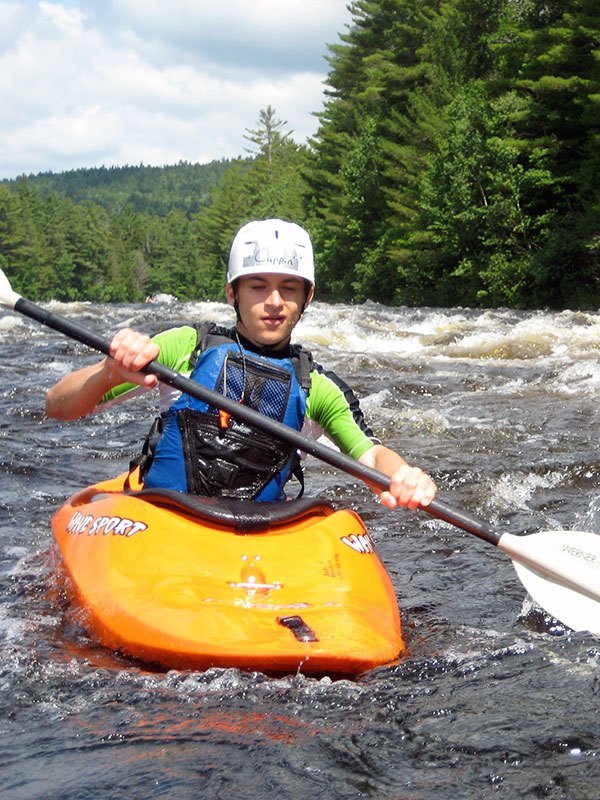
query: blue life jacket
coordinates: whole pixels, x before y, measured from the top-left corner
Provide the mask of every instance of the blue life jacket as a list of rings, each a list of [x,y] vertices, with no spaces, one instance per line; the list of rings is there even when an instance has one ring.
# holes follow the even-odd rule
[[[146,488],[166,488],[207,496],[229,497],[265,501],[285,499],[283,488],[293,471],[299,478],[297,453],[295,448],[190,396],[183,393],[167,412],[160,437],[154,449],[151,465],[143,479]],[[234,340],[235,332],[212,325],[208,330],[206,325],[198,331],[199,347],[192,359],[195,363],[190,377],[207,387],[238,401],[296,430],[301,430],[304,420],[312,363],[310,354],[298,346],[290,346],[288,357],[280,358],[255,353],[243,346],[239,339]]]

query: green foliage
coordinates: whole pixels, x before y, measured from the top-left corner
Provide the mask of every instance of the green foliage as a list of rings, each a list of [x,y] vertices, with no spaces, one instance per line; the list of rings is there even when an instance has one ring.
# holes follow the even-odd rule
[[[146,295],[165,291],[183,299],[222,299],[229,245],[238,227],[252,218],[279,216],[307,226],[317,253],[317,296],[334,302],[371,300],[405,304],[597,308],[600,304],[600,22],[596,0],[353,0],[351,25],[330,48],[325,107],[318,113],[319,129],[307,147],[296,144],[271,105],[259,112],[256,128],[245,130],[250,157],[210,164],[83,170],[58,175],[46,174],[0,183],[0,262],[18,290],[36,299],[142,300]]]
[[[593,0],[360,0],[352,4],[353,27],[330,52],[329,98],[314,143],[315,157],[306,178],[312,193],[306,203],[314,220],[325,296],[334,299],[394,298],[395,303],[453,305],[539,307],[596,307],[600,304],[599,279],[600,190],[596,178],[600,164],[600,20]]]
[[[227,258],[231,241],[239,226],[253,217],[277,216],[304,223],[303,198],[306,188],[302,175],[308,160],[308,150],[278,131],[282,124],[270,107],[260,114],[258,129],[249,133],[257,148],[254,158],[210,165],[180,165],[174,168],[124,168],[120,170],[82,170],[57,176],[43,175],[0,184],[0,256],[4,269],[16,290],[33,299],[88,300],[106,302],[142,301],[147,295],[166,292],[184,300],[223,299]],[[201,173],[204,177],[195,195],[192,189]]]
[[[224,172],[231,166],[231,161],[224,160],[201,164],[182,162],[174,166],[156,167],[143,166],[105,167],[81,169],[60,173],[45,173],[27,176],[29,181],[40,193],[44,200],[52,193],[68,197],[77,204],[83,204],[88,201],[101,206],[112,216],[116,216],[127,207],[136,213],[163,217],[174,207],[180,209],[189,217],[209,202],[212,186],[219,181]],[[11,185],[12,181],[3,181],[4,184]]]

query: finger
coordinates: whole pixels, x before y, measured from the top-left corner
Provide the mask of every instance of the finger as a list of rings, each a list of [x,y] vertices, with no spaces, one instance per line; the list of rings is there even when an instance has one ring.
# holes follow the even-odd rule
[[[122,340],[127,333],[128,329],[121,329],[115,333],[111,341],[110,346],[110,356],[114,358],[116,352]]]
[[[138,340],[134,343],[130,352],[131,364],[130,368],[134,371],[138,371],[144,367],[158,356],[159,352],[159,347],[148,337],[144,337],[140,340]]]
[[[158,379],[155,375],[149,374],[148,374],[144,376],[144,385],[148,388],[154,388],[158,383]]]
[[[422,473],[414,489],[411,493],[406,504],[408,508],[413,509],[426,506],[433,500],[437,488],[429,476],[424,473]]]
[[[414,468],[407,465],[397,470],[392,477],[390,484],[390,493],[396,500],[398,504],[405,506],[413,510],[420,506],[428,505],[432,500],[436,492],[436,487],[430,477],[419,468]]]
[[[114,336],[111,342],[110,349],[110,354],[112,358],[120,364],[122,364],[124,359],[129,351],[132,340],[133,342],[138,335],[133,330],[126,328],[118,331]]]
[[[404,465],[397,470],[391,478],[389,491],[396,499],[400,504],[405,505],[409,502],[419,483],[420,469]]]
[[[433,500],[437,492],[437,487],[433,480],[427,476],[428,480],[423,488],[421,496],[419,500],[419,506],[424,507],[429,505]]]
[[[110,350],[112,357],[122,370],[137,372],[158,356],[159,348],[147,335],[128,329],[122,329],[113,337]]]
[[[384,491],[379,496],[381,501],[383,505],[391,509],[395,508],[399,505],[396,499],[390,492]]]

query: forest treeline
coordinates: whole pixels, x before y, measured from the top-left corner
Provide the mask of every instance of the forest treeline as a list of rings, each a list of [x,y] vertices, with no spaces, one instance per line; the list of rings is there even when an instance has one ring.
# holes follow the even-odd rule
[[[301,223],[312,233],[317,259],[318,298],[332,302],[360,302],[369,299],[389,304],[539,308],[599,308],[600,302],[600,17],[595,0],[354,0],[351,25],[329,49],[326,99],[314,139],[300,146],[272,107],[260,110],[256,129],[246,130],[247,156],[205,165],[182,164],[165,168],[129,167],[23,177],[0,183],[0,264],[18,290],[35,299],[130,301],[164,291],[185,299],[222,299],[226,260],[232,235],[248,219],[277,215]]]

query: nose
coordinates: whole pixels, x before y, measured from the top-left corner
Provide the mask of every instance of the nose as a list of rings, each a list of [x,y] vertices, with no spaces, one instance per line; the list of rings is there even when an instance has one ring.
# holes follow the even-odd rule
[[[278,289],[274,288],[271,292],[266,299],[265,304],[269,306],[277,307],[281,307],[283,305],[283,301]]]

